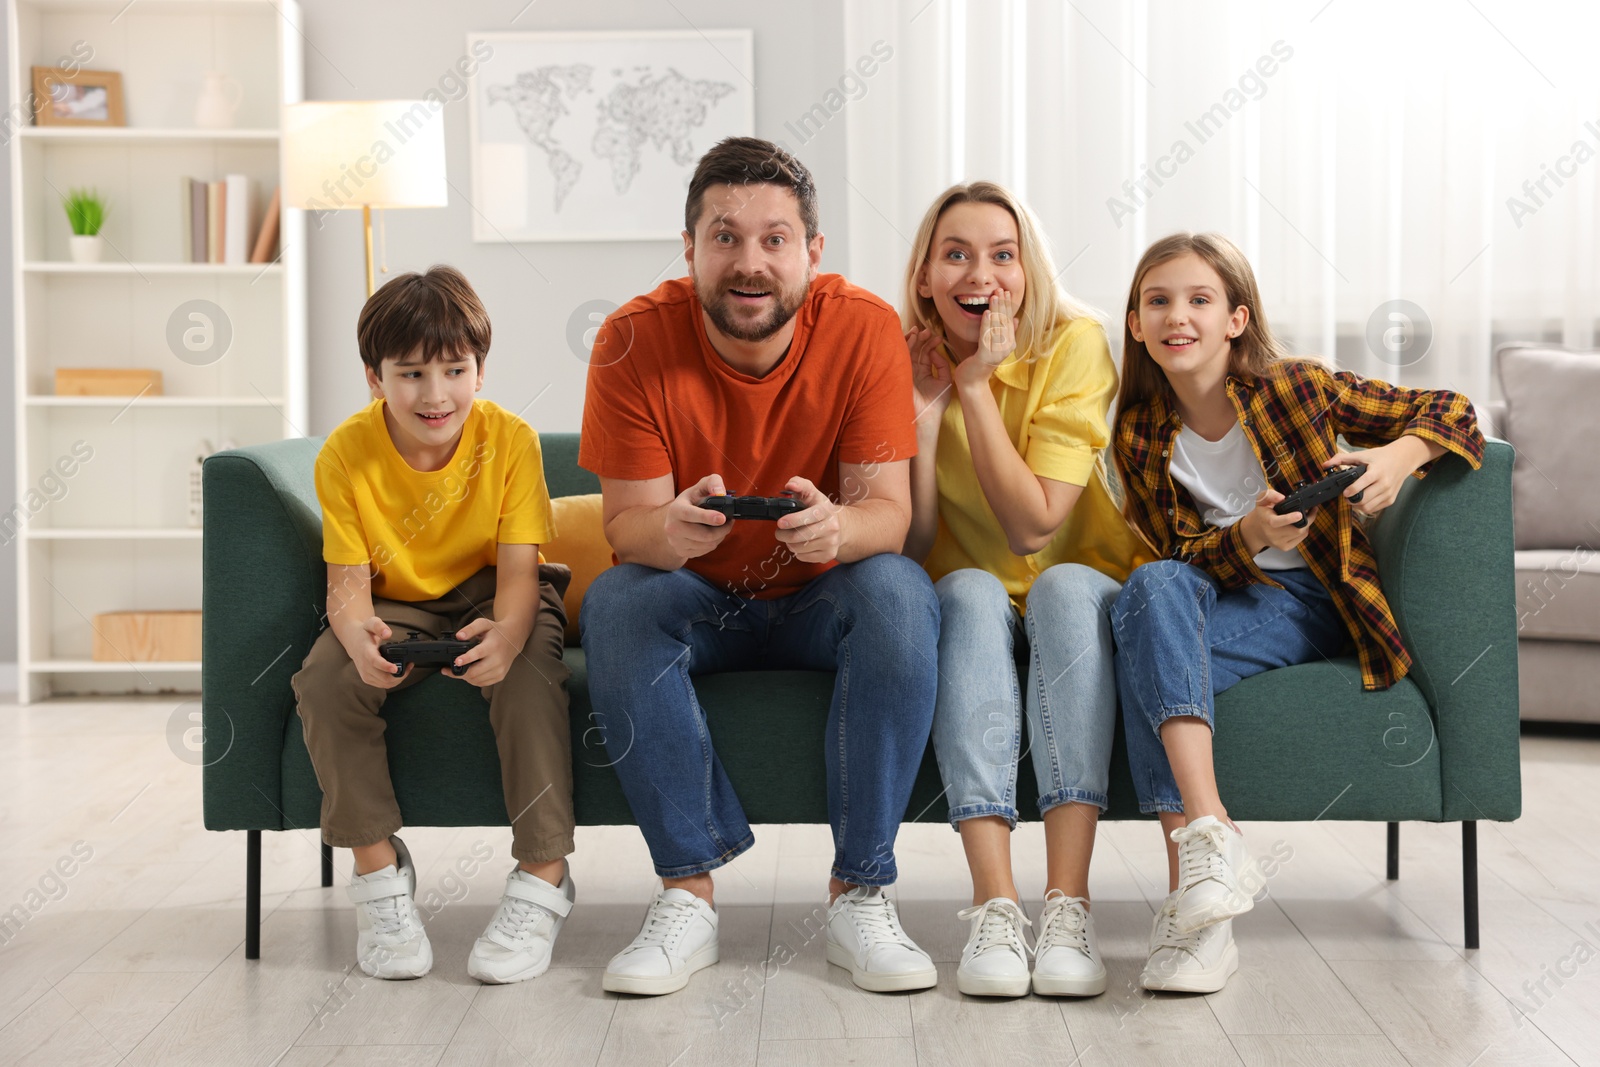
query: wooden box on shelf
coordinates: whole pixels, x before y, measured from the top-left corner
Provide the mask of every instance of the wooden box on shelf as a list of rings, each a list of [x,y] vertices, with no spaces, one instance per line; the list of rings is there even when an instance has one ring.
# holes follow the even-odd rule
[[[56,368],[55,373],[55,394],[61,396],[129,396],[162,394],[162,373],[154,369],[83,368]]]
[[[201,654],[201,611],[173,611],[121,612],[95,614],[92,658],[96,661],[122,662],[199,661]]]

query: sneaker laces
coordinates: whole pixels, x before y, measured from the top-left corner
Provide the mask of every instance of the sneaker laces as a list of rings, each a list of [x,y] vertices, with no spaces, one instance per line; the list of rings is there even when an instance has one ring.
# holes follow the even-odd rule
[[[1216,823],[1199,829],[1187,826],[1174,830],[1171,837],[1179,845],[1180,885],[1187,887],[1212,879],[1227,883],[1227,862],[1221,851],[1227,829],[1222,823]]]
[[[405,932],[410,925],[411,916],[409,910],[401,904],[406,899],[403,893],[366,902],[367,913],[372,921],[373,934],[382,937],[392,937]]]
[[[957,918],[968,921],[979,919],[978,931],[971,942],[974,957],[993,948],[1003,947],[1012,949],[1026,960],[1030,952],[1023,929],[1032,925],[1018,904],[1006,898],[998,898],[958,911]]]
[[[1088,939],[1087,922],[1087,913],[1083,908],[1084,898],[1061,895],[1047,897],[1035,950],[1036,956],[1042,955],[1051,948],[1071,948],[1089,957],[1091,951]]]
[[[909,940],[899,925],[892,901],[880,891],[870,896],[848,894],[839,900],[848,902],[843,909],[867,948],[879,943],[908,944]]]
[[[652,902],[642,929],[630,946],[630,950],[657,947],[667,950],[670,943],[678,937],[697,912],[695,902],[658,897]]]
[[[1162,949],[1169,948],[1187,953],[1192,956],[1198,955],[1199,939],[1204,930],[1196,930],[1185,933],[1180,931],[1177,925],[1177,912],[1175,902],[1163,905],[1157,916],[1157,924],[1152,938],[1151,955],[1153,956]]]
[[[491,926],[491,932],[498,933],[509,941],[519,941],[550,914],[533,902],[509,895],[503,896]]]

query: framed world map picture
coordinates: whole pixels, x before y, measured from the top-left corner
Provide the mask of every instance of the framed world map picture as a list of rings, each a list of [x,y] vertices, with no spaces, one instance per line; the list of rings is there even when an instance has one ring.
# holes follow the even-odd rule
[[[745,30],[468,34],[468,51],[479,60],[470,91],[474,241],[485,242],[679,239],[686,189],[698,157],[722,138],[753,134],[752,32]]]

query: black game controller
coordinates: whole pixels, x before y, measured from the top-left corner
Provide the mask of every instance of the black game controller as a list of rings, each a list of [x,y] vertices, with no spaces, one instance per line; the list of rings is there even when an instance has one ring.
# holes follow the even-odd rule
[[[470,665],[456,666],[454,660],[477,645],[478,641],[448,640],[436,640],[425,638],[418,631],[409,631],[407,640],[382,644],[379,648],[380,654],[388,661],[397,665],[396,675],[403,673],[406,664],[422,667],[447,668],[458,677],[466,673]]]
[[[697,506],[704,509],[719,512],[729,519],[757,519],[776,520],[803,510],[800,502],[792,492],[776,497],[715,495],[707,498]]]
[[[1302,515],[1301,519],[1293,525],[1297,528],[1304,528],[1309,520],[1311,510],[1340,496],[1346,488],[1363,475],[1368,468],[1363,464],[1353,464],[1334,471],[1315,483],[1302,481],[1281,501],[1274,506],[1274,510],[1279,516],[1299,511]],[[1360,501],[1364,495],[1364,489],[1350,498],[1352,503]]]

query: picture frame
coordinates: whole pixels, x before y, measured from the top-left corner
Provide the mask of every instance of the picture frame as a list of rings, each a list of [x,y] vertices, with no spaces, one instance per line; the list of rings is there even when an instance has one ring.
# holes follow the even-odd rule
[[[33,101],[36,125],[57,127],[86,126],[121,127],[126,125],[121,72],[51,67],[32,67]]]
[[[680,240],[685,189],[700,156],[723,138],[754,134],[753,31],[747,28],[675,31],[477,32],[468,35],[469,53],[478,59],[468,80],[474,241],[482,243]]]

